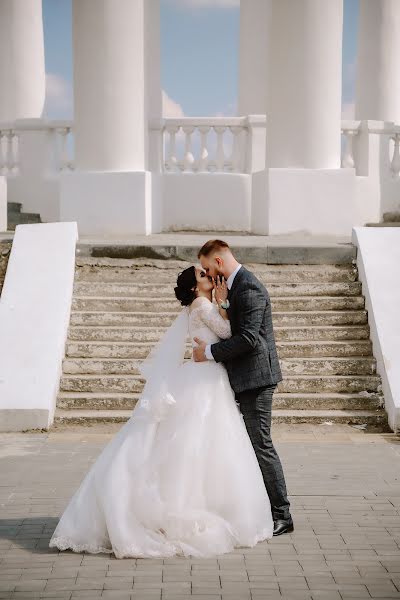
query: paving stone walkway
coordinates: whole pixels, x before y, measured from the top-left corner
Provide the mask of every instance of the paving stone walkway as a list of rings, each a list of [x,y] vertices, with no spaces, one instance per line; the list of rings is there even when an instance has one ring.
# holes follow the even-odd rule
[[[305,600],[400,599],[400,437],[393,434],[368,433],[345,425],[274,425],[274,436],[285,470],[295,524],[295,532],[259,544],[253,549],[238,548],[235,552],[210,559],[119,559],[107,554],[94,555],[49,549],[48,543],[62,510],[92,463],[119,425],[67,428],[59,427],[44,433],[0,434],[0,598],[14,599],[55,598],[106,598],[156,600],[180,600],[196,598],[200,600]]]

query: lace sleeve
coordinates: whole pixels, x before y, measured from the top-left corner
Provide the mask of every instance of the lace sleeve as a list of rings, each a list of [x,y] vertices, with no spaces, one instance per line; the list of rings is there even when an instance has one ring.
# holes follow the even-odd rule
[[[223,318],[219,313],[217,307],[213,304],[207,301],[202,303],[199,307],[199,315],[204,324],[215,333],[218,337],[222,339],[226,339],[230,338],[232,334],[231,331],[230,321]]]

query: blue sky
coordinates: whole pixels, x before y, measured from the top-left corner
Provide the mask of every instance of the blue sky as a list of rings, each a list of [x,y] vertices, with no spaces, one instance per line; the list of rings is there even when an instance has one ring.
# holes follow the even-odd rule
[[[168,97],[166,103],[170,114],[193,116],[229,115],[234,114],[237,101],[237,78],[239,23],[239,0],[161,0],[161,61],[162,87]],[[46,114],[51,118],[71,118],[73,113],[72,94],[72,63],[71,0],[43,0],[43,7],[47,84]],[[345,116],[351,115],[354,93],[354,80],[358,11],[359,0],[344,0],[343,83],[343,103]]]

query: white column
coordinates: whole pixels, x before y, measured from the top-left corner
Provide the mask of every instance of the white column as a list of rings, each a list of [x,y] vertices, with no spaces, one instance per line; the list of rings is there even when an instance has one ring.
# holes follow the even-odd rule
[[[271,0],[240,0],[240,31],[239,54],[239,78],[238,101],[238,112],[240,116],[265,114],[267,98],[267,64],[268,42],[268,27],[270,22]]]
[[[42,5],[42,0],[0,0],[0,122],[12,121],[16,119],[41,117],[45,98],[45,74]]]
[[[145,171],[147,164],[146,156],[147,136],[147,81],[146,64],[148,60],[146,52],[147,40],[152,35],[145,29],[146,11],[154,9],[155,0],[73,0],[74,93],[76,144],[76,165],[79,170],[116,172],[125,171]],[[148,18],[146,26],[151,28],[152,22]]]
[[[340,167],[340,150],[342,42],[343,0],[272,0],[272,8],[268,55],[269,61],[267,76],[267,162],[270,167],[320,168],[335,169]]]
[[[157,157],[153,149],[159,139],[149,139],[149,120],[161,118],[161,101],[159,45],[159,0],[73,0],[74,95],[75,107],[75,172],[61,174],[60,197],[60,220],[77,221],[80,233],[94,235],[120,235],[147,234],[161,230],[162,223],[161,186],[159,181]]]
[[[360,5],[356,89],[356,102],[355,113],[356,119],[365,119],[385,121],[393,121],[400,124],[400,0],[361,0]]]

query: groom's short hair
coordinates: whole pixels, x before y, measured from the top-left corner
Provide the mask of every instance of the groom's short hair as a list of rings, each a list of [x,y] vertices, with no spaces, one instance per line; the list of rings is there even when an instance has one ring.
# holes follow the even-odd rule
[[[228,243],[222,240],[214,239],[216,240],[210,240],[205,243],[200,250],[198,254],[198,259],[202,256],[206,257],[212,253],[216,253],[222,250],[230,250]]]

